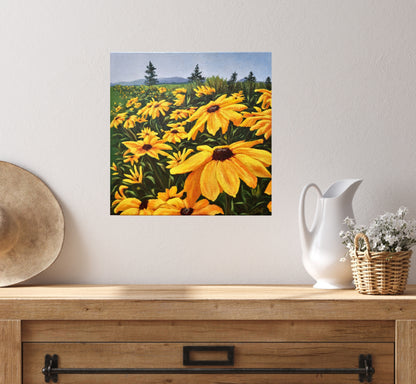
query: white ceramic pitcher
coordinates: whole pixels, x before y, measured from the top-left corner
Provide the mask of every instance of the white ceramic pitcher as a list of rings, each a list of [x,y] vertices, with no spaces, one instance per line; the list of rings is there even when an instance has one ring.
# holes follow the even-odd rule
[[[352,201],[355,193],[362,180],[360,179],[345,179],[336,182],[330,186],[328,190],[323,194],[317,185],[313,183],[306,185],[301,194],[299,209],[299,216],[300,232],[302,251],[302,259],[305,269],[316,281],[314,288],[327,289],[340,289],[352,287],[352,274],[349,262],[342,262],[341,259],[345,256],[346,250],[339,236],[339,231],[347,229],[344,223],[346,217],[354,218],[352,206]],[[305,199],[307,192],[310,188],[314,188],[318,191],[319,197],[317,204],[314,221],[310,229],[307,226],[305,218]]]

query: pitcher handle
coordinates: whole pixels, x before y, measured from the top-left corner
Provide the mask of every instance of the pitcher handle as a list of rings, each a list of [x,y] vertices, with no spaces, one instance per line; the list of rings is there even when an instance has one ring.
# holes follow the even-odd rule
[[[306,195],[308,191],[311,187],[316,189],[318,193],[320,198],[322,197],[322,193],[319,187],[314,183],[310,183],[303,188],[301,195],[299,211],[299,219],[304,232],[306,235],[306,233],[311,234],[313,231],[315,227],[318,216],[318,205],[316,206],[314,218],[311,229],[310,231],[306,224],[305,211],[305,201]]]

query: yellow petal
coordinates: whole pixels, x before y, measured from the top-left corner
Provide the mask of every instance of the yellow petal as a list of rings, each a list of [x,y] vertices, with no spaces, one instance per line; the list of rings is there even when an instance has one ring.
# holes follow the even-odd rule
[[[260,177],[271,178],[271,174],[270,173],[261,162],[248,156],[244,154],[236,154],[235,157],[237,159],[243,163],[250,173],[254,174],[255,176]]]
[[[233,150],[233,153],[238,154],[243,154],[248,156],[259,161],[268,166],[272,164],[272,157],[271,153],[265,150],[256,149],[252,148],[240,148]]]
[[[225,192],[231,196],[235,197],[239,189],[240,185],[240,180],[237,174],[237,172],[232,162],[228,159],[224,161],[218,161],[216,172],[216,177],[219,183]]]
[[[216,199],[221,191],[218,182],[216,175],[216,170],[218,161],[211,161],[205,166],[201,174],[200,184],[201,190],[202,195],[213,201]]]
[[[186,160],[182,163],[175,167],[170,170],[171,174],[180,174],[190,172],[196,169],[205,163],[209,161],[212,155],[213,154],[207,151],[203,151],[194,155]]]
[[[248,186],[251,188],[255,188],[257,185],[257,177],[249,171],[247,167],[240,161],[234,156],[229,160],[233,162],[235,168],[238,175],[246,184]]]
[[[187,199],[191,207],[200,196],[201,195],[200,182],[201,175],[203,168],[204,167],[200,167],[188,175],[187,179],[185,180],[184,189],[186,191],[187,195]]]

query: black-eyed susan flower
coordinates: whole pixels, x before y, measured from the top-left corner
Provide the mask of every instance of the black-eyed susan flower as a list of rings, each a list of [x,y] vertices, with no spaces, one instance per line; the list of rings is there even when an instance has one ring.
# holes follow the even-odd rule
[[[198,86],[200,87],[194,88],[194,92],[195,91],[197,97],[201,97],[204,95],[208,95],[212,94],[216,92],[215,88],[214,88],[207,86]]]
[[[138,97],[134,98],[133,98],[129,100],[128,101],[126,104],[126,108],[129,108],[138,102]]]
[[[146,104],[146,106],[140,110],[137,114],[142,116],[146,118],[146,117],[150,116],[154,119],[160,116],[161,115],[165,116],[167,111],[169,110],[169,107],[172,103],[165,101],[167,100],[155,101],[153,98],[152,101]]]
[[[138,116],[134,115],[132,115],[125,121],[123,126],[127,129],[134,128],[138,119]]]
[[[163,150],[170,150],[173,148],[162,141],[156,137],[152,137],[146,136],[143,140],[137,141],[126,141],[121,143],[129,149],[123,154],[127,156],[130,152],[134,157],[133,161],[137,161],[141,156],[147,155],[156,159],[159,159],[159,154],[165,156],[169,155]],[[131,159],[127,160],[131,162]],[[126,162],[126,159],[123,161]]]
[[[210,204],[208,200],[204,199],[200,200],[196,202],[192,202],[187,199],[174,198],[169,200],[166,204],[161,205],[159,208],[154,211],[154,215],[211,215],[224,214],[222,208],[214,204]]]
[[[184,192],[185,191],[182,191],[178,192],[177,187],[178,186],[174,186],[169,189],[165,189],[165,192],[159,192],[157,195],[158,199],[162,201],[164,203],[174,198],[180,198],[183,196]]]
[[[180,106],[184,103],[186,95],[184,94],[177,94],[176,96],[176,100],[174,104],[176,106]]]
[[[256,89],[255,92],[259,92],[262,93],[257,102],[257,104],[262,103],[261,109],[266,109],[270,107],[271,106],[272,98],[272,92],[271,90],[263,89]]]
[[[271,136],[272,130],[272,109],[261,110],[259,107],[255,107],[256,112],[243,112],[243,117],[246,119],[239,125],[242,127],[250,127],[250,131],[256,131],[256,136],[264,135],[264,137],[266,140]]]
[[[186,159],[193,151],[193,149],[184,149],[182,152],[180,151],[167,156],[170,160],[167,161],[168,165],[165,168],[170,169],[177,166],[186,160]]]
[[[141,200],[134,198],[125,198],[117,204],[114,209],[114,213],[120,213],[120,215],[153,215],[154,210],[159,207],[160,203],[157,199],[153,199],[147,200],[148,199]]]
[[[137,136],[143,139],[146,137],[151,137],[149,138],[157,137],[159,137],[158,136],[157,132],[151,130],[150,128],[146,127],[142,129],[140,133],[137,134]]]
[[[240,92],[232,93],[231,97],[232,95],[235,98],[242,98],[242,100],[244,100],[244,96],[243,91],[238,91]]]
[[[182,93],[186,93],[187,91],[187,89],[185,88],[178,88],[174,90],[173,89],[173,93],[172,91],[173,95],[177,96],[175,95]]]
[[[174,143],[178,143],[183,139],[187,137],[187,134],[184,127],[183,128],[182,123],[176,123],[172,124],[166,124],[172,128],[168,131],[166,131],[163,137],[163,140]]]
[[[143,173],[142,166],[139,167],[139,171],[138,172],[137,168],[135,164],[133,168],[129,170],[130,174],[124,174],[125,179],[123,179],[123,182],[129,184],[141,184],[143,180]]]
[[[158,89],[161,94],[165,93],[167,91],[166,87],[159,87]]]
[[[223,135],[227,132],[230,121],[236,126],[241,124],[243,117],[239,112],[247,108],[244,104],[239,104],[242,100],[241,98],[227,97],[227,95],[222,95],[214,101],[212,101],[196,110],[188,120],[188,122],[196,121],[195,125],[193,126],[188,135],[188,140],[190,139],[195,140],[198,132],[203,132],[205,124],[209,133],[213,135],[221,128]]]
[[[119,190],[115,192],[114,197],[115,198],[112,204],[113,207],[117,205],[123,200],[127,198],[125,195],[124,191],[129,188],[127,187],[129,186],[121,185],[119,188]]]
[[[240,186],[240,179],[244,181],[251,189],[257,187],[257,177],[271,178],[271,174],[266,167],[270,166],[272,162],[271,153],[265,150],[256,149],[252,147],[264,141],[260,139],[249,142],[241,141],[225,146],[219,146],[212,148],[205,145],[197,147],[198,153],[194,155],[170,170],[171,174],[181,174],[191,172],[186,179],[184,188],[187,193],[187,197],[191,200],[196,200],[201,194],[214,202],[222,191],[235,198]]]
[[[115,108],[115,112],[119,112],[122,108],[122,106],[120,105]]]
[[[187,111],[182,109],[177,109],[173,111],[172,111],[170,115],[170,118],[175,120],[175,121],[179,119],[184,119],[188,118],[189,115]]]
[[[143,117],[138,117],[137,122],[138,123],[143,123],[148,122],[146,121],[148,120]]]
[[[127,112],[123,112],[125,113],[120,113],[115,116],[110,125],[110,128],[118,128],[118,126],[124,122],[127,116]]]

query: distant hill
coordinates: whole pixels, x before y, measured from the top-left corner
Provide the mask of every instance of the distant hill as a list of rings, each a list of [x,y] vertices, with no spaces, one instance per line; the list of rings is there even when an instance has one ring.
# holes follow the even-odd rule
[[[187,79],[180,77],[170,77],[166,78],[158,78],[159,82],[158,84],[170,84],[177,83],[175,84],[182,83],[188,83],[188,79]],[[143,85],[145,84],[145,79],[139,79],[137,80],[111,83],[111,86],[118,85],[130,86]]]

